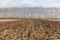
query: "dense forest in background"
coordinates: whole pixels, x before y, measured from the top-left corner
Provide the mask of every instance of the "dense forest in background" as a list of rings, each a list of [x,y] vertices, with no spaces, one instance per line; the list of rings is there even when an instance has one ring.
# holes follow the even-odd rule
[[[60,18],[60,8],[47,8],[35,7],[20,7],[22,8],[14,7],[16,8],[13,7],[11,8],[0,8],[0,18],[40,18],[38,19],[43,18]]]

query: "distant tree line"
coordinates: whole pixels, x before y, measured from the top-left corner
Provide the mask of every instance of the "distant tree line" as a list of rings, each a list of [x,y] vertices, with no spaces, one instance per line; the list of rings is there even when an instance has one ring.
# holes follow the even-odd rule
[[[60,9],[56,8],[43,8],[37,7],[35,8],[0,8],[0,19],[1,17],[12,18],[12,17],[15,18],[60,18]]]

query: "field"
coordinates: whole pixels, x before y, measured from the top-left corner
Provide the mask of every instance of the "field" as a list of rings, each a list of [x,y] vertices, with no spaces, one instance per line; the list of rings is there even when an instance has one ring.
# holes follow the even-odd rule
[[[0,19],[0,40],[60,40],[60,23],[59,19]]]

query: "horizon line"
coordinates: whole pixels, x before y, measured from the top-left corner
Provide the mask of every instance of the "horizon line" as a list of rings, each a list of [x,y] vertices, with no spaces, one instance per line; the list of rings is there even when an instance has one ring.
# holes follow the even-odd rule
[[[1,8],[60,8],[60,7],[0,7]]]

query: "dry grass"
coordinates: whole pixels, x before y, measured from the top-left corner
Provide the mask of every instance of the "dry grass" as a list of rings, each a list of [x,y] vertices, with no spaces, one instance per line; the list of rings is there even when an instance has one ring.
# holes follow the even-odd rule
[[[15,20],[17,21],[10,21],[6,22],[8,21],[0,22],[0,40],[56,40],[54,39],[59,40],[60,38],[60,21],[52,21],[40,19],[16,19],[18,20],[14,19]],[[4,20],[4,19],[3,18],[3,20]],[[9,20],[10,20],[10,19],[9,18]]]

